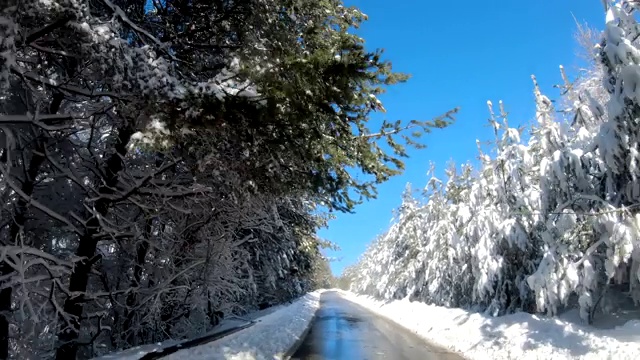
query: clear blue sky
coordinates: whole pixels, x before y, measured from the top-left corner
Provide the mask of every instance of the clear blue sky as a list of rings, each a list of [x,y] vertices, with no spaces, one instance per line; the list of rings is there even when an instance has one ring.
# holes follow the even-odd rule
[[[486,127],[488,116],[486,100],[504,100],[512,125],[529,124],[535,112],[530,75],[535,73],[541,86],[549,97],[556,98],[558,93],[552,86],[561,82],[558,66],[563,64],[569,71],[579,64],[575,55],[578,47],[574,39],[576,27],[574,17],[602,30],[604,18],[601,0],[478,1],[474,0],[451,1],[365,0],[345,0],[346,4],[356,6],[370,18],[357,32],[364,38],[369,49],[384,48],[387,59],[393,62],[395,70],[410,73],[412,77],[409,82],[392,88],[381,98],[387,110],[385,117],[391,119],[431,118],[457,106],[462,107],[457,122],[447,129],[435,131],[425,138],[428,149],[410,151],[405,173],[380,186],[378,198],[358,206],[355,214],[339,214],[319,235],[341,246],[341,252],[326,254],[342,260],[331,263],[334,274],[339,275],[345,266],[354,263],[373,239],[387,229],[394,209],[399,206],[401,193],[408,181],[418,188],[425,186],[429,161],[435,162],[440,175],[450,159],[460,164],[477,156],[476,140],[486,141],[492,138],[492,130]]]

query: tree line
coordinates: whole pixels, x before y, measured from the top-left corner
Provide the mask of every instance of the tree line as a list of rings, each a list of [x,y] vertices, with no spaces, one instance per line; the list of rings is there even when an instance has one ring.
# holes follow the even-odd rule
[[[553,315],[577,307],[585,322],[592,323],[599,314],[607,314],[619,307],[636,308],[640,302],[640,195],[639,138],[640,98],[637,91],[640,47],[636,13],[640,4],[632,1],[620,1],[606,7],[606,23],[602,33],[579,25],[578,41],[586,47],[588,66],[576,81],[570,82],[563,68],[560,101],[553,101],[544,95],[532,76],[537,121],[528,128],[511,126],[504,105],[489,103],[489,122],[495,132],[495,141],[489,151],[478,143],[478,164],[449,165],[443,179],[436,177],[433,168],[425,191],[417,192],[408,186],[390,229],[375,240],[356,264],[346,269],[339,281],[340,286],[385,300],[406,298],[438,305],[478,309],[495,316],[521,311]]]
[[[199,335],[217,324],[221,317],[289,301],[311,289],[331,285],[332,278],[322,249],[335,246],[315,235],[335,211],[350,212],[361,201],[375,196],[376,185],[401,172],[407,146],[421,147],[418,137],[431,129],[448,125],[455,110],[429,121],[383,121],[379,130],[369,124],[371,113],[385,111],[378,97],[387,86],[408,80],[408,75],[395,72],[380,50],[370,51],[352,30],[367,19],[365,14],[336,0],[6,0],[0,9],[0,201],[0,358],[87,358],[142,344]],[[350,176],[354,168],[368,175],[360,179]]]

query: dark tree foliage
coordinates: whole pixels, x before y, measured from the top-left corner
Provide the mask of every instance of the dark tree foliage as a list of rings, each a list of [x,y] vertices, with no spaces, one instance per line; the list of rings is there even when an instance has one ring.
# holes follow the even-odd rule
[[[0,358],[87,358],[122,348],[173,338],[188,338],[209,330],[224,317],[291,300],[312,289],[332,285],[333,279],[321,250],[330,245],[315,234],[329,220],[325,209],[351,211],[360,200],[375,196],[375,186],[401,171],[407,146],[422,147],[415,139],[428,130],[448,125],[453,111],[433,121],[383,122],[381,129],[371,130],[370,117],[373,111],[385,111],[377,97],[390,85],[406,81],[407,75],[394,73],[380,51],[366,50],[363,40],[348,31],[366,19],[366,15],[337,1],[115,0],[4,1],[0,8],[0,235],[3,251],[0,260]],[[362,181],[349,175],[353,169],[370,175]]]

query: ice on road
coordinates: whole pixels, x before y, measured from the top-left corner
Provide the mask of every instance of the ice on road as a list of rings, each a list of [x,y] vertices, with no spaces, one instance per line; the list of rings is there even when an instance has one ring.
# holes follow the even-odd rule
[[[350,360],[378,359],[397,360],[438,360],[442,359],[459,360],[464,359],[456,354],[427,343],[421,338],[402,327],[364,308],[341,297],[339,293],[334,291],[328,291],[321,295],[319,308],[308,335],[292,358],[299,360],[341,359]]]

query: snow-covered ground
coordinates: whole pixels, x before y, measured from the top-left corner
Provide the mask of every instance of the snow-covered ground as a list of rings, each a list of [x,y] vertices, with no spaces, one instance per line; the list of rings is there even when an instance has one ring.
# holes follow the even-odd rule
[[[390,302],[384,302],[340,290],[344,297],[392,320],[431,342],[461,354],[466,358],[479,360],[496,359],[612,359],[619,360],[640,358],[640,320],[629,320],[623,325],[608,329],[597,329],[589,326],[577,324],[567,320],[576,316],[551,318],[524,313],[520,313],[499,317],[492,317],[456,308],[448,308],[401,300]]]
[[[92,360],[138,360],[149,353],[160,352],[175,345],[183,343],[183,341],[173,340],[167,340],[165,341],[156,343],[141,345],[95,358]],[[205,336],[219,333],[246,325],[253,319],[237,319],[227,319],[217,326],[210,332],[202,335]]]
[[[319,299],[323,289],[308,294],[288,305],[281,305],[251,314],[244,318],[257,321],[255,325],[212,342],[179,351],[162,358],[166,360],[214,360],[218,359],[235,360],[268,360],[281,359],[297,346],[304,336],[319,305]],[[147,353],[161,349],[176,343],[175,340],[158,344],[146,345],[126,350],[122,352],[101,357],[101,360],[138,360]],[[233,320],[223,323],[218,331],[226,327],[232,327],[237,321]]]

